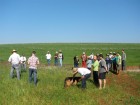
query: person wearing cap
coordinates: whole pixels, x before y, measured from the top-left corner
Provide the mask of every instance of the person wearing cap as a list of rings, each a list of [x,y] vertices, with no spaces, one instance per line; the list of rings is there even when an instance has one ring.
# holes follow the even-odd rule
[[[91,73],[91,71],[89,69],[85,68],[73,68],[73,76],[74,78],[76,74],[79,73],[81,76],[82,82],[81,86],[83,90],[84,89],[86,88],[86,81],[89,77],[90,79]]]
[[[105,88],[106,86],[106,75],[107,69],[105,60],[103,59],[103,55],[101,54],[98,56],[100,57],[99,68],[99,89],[102,89],[102,87]],[[103,83],[103,87],[102,85]]]
[[[12,54],[9,58],[8,61],[9,63],[10,61],[11,65],[10,77],[13,78],[14,74],[14,70],[16,70],[17,75],[17,79],[20,80],[20,55],[16,53],[18,52],[15,50],[14,51],[13,49]]]
[[[126,52],[125,54],[124,49],[122,49],[122,70],[126,70]]]
[[[57,66],[58,66],[58,53],[57,50],[54,56],[54,65]]]
[[[23,53],[20,58],[21,64],[20,63],[21,70],[27,71],[26,70],[26,58]]]
[[[51,55],[49,51],[48,51],[46,55],[46,58],[48,66],[50,66],[51,59]]]
[[[93,80],[95,85],[98,86],[99,84],[98,75],[99,65],[99,61],[97,60],[97,56],[94,56],[93,59],[94,59],[94,63],[92,64],[93,72]]]
[[[31,84],[32,78],[32,74],[34,77],[34,84],[37,85],[37,65],[39,64],[39,60],[37,56],[36,58],[36,53],[37,52],[33,51],[31,57],[28,58],[29,70],[29,81]]]
[[[81,54],[82,63],[82,67],[86,68],[87,55],[86,55],[84,51],[82,55]]]

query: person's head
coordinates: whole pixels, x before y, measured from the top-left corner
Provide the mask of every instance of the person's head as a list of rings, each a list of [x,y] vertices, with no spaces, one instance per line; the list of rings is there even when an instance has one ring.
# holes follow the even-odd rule
[[[106,54],[106,56],[109,56],[109,54]]]
[[[119,52],[118,51],[116,55],[119,56]]]
[[[83,56],[85,53],[86,52],[83,52]]]
[[[62,50],[59,50],[59,53],[62,53]]]
[[[122,49],[122,53],[124,53],[124,49]]]
[[[95,62],[97,60],[97,56],[95,56],[93,58]]]
[[[46,52],[49,54],[50,52],[51,51]]]
[[[101,60],[103,58],[103,54],[101,54],[99,56]]]
[[[113,52],[114,57],[116,54],[116,52]]]
[[[14,48],[12,51],[12,53],[17,52]]]
[[[35,55],[36,53],[36,51],[32,51],[32,55]]]

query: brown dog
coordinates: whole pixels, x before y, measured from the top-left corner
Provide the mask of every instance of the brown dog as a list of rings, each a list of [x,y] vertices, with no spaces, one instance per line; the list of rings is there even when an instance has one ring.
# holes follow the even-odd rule
[[[72,85],[76,85],[80,80],[81,82],[81,77],[66,77],[64,81],[64,88],[70,87]]]

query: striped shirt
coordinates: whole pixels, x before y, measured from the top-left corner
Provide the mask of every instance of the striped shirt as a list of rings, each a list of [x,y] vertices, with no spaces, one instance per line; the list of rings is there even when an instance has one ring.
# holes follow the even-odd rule
[[[39,59],[34,55],[31,56],[31,58],[30,56],[28,60],[29,68],[33,69],[37,69],[37,64],[39,64]]]

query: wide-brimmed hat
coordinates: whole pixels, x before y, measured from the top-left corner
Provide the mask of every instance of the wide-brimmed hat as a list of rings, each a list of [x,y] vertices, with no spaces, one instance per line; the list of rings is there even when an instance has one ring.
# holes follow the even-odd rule
[[[14,48],[12,51],[13,52],[17,52]]]

